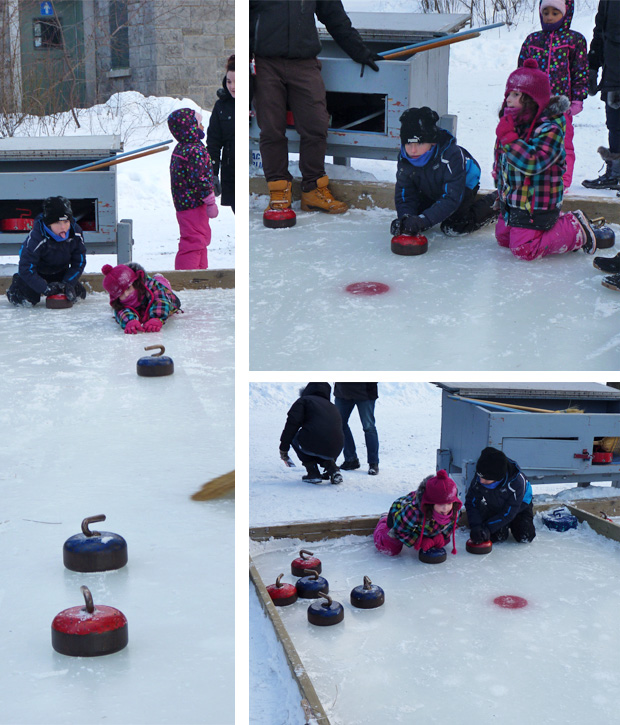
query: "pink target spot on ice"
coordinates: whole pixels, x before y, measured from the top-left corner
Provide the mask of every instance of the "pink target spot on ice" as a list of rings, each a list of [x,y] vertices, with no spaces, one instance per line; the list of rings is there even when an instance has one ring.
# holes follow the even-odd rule
[[[348,285],[344,290],[355,295],[360,295],[369,296],[381,294],[389,291],[390,287],[384,283],[376,282],[359,282]]]
[[[495,604],[503,608],[513,609],[522,608],[528,605],[528,601],[521,597],[514,595],[504,595],[497,597],[493,600]]]

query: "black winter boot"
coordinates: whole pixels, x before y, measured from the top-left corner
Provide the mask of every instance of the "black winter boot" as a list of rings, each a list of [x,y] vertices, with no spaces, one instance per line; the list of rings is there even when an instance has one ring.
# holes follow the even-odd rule
[[[620,273],[620,252],[615,257],[595,257],[593,261],[593,266],[597,269],[608,274],[616,274]]]
[[[603,189],[620,190],[620,153],[614,153],[604,147],[599,147],[598,151],[606,165],[606,170],[604,174],[596,179],[582,181],[582,185],[587,188],[596,189]]]
[[[346,460],[341,464],[340,469],[343,470],[355,470],[360,468],[360,462],[358,458],[353,459],[348,461]]]
[[[306,481],[310,483],[319,483],[323,480],[320,472],[318,467],[316,463],[307,463],[303,465],[307,471],[306,475],[302,476],[302,480]]]
[[[620,274],[615,274],[615,275],[607,277],[603,279],[601,284],[605,287],[616,291],[620,291]]]

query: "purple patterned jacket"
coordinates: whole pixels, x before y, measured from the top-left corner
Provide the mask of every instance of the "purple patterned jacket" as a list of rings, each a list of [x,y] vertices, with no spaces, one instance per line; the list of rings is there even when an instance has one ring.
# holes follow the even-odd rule
[[[204,204],[204,199],[213,191],[213,175],[209,157],[206,147],[201,141],[200,129],[194,111],[188,108],[173,111],[168,118],[168,125],[171,132],[178,143],[173,150],[170,165],[171,188],[174,204],[176,211],[183,211],[196,208]]]
[[[522,45],[517,66],[522,67],[528,57],[536,60],[540,69],[548,75],[550,82],[552,95],[566,95],[570,101],[583,101],[587,96],[588,75],[587,42],[583,35],[569,28],[574,14],[574,0],[566,0],[566,13],[561,26],[557,30],[549,32],[540,30],[529,35]]]

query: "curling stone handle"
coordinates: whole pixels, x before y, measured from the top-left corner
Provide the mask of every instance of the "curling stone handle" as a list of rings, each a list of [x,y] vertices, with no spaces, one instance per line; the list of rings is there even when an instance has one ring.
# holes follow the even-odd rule
[[[164,345],[158,344],[154,344],[156,345],[152,345],[144,347],[144,350],[153,350],[158,349],[159,351],[158,353],[154,353],[151,357],[158,357],[163,355],[165,351],[165,349]]]
[[[319,574],[316,570],[308,569],[304,569],[304,574],[308,576],[311,576],[314,580],[318,579]]]
[[[85,518],[82,522],[81,528],[83,533],[86,537],[99,536],[102,534],[96,531],[91,531],[89,528],[89,524],[106,520],[106,516],[102,514]]]
[[[313,552],[311,552],[307,550],[302,549],[299,553],[300,553],[300,557],[303,559],[306,559],[312,556],[313,556]]]
[[[363,581],[363,586],[364,590],[370,590],[372,587],[372,583],[369,577],[365,575]]]
[[[85,607],[87,612],[91,614],[94,612],[94,606],[93,602],[92,595],[88,587],[83,584],[80,588],[85,600]]]
[[[320,590],[319,595],[327,600],[327,604],[323,603],[322,606],[325,607],[331,607],[332,603],[332,598],[325,592],[321,591]]]
[[[282,572],[277,578],[275,584],[278,589],[284,585],[281,582],[281,580],[284,574]]]

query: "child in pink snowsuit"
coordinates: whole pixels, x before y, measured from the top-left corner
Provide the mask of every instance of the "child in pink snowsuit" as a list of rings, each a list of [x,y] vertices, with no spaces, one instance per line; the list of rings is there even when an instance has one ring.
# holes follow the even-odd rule
[[[389,512],[381,517],[374,531],[374,540],[376,548],[381,552],[393,557],[401,552],[403,545],[425,552],[435,548],[444,548],[452,538],[453,546],[452,553],[457,554],[454,539],[457,520],[462,503],[458,498],[457,486],[444,470],[440,470],[436,475],[426,477],[416,490],[396,500],[392,505]]]
[[[574,131],[572,117],[583,111],[583,100],[587,97],[588,77],[587,42],[583,35],[570,29],[574,11],[574,0],[539,0],[539,11],[542,30],[529,35],[524,42],[519,55],[518,66],[522,66],[528,57],[536,60],[540,69],[549,76],[551,91],[554,95],[562,95],[568,98],[570,106],[565,113],[566,127],[565,135],[566,167],[563,177],[565,192],[571,186],[575,157],[573,142]]]
[[[205,136],[201,115],[188,107],[172,112],[168,118],[168,126],[173,136],[178,142],[173,151],[170,164],[171,190],[180,230],[179,250],[175,259],[175,270],[208,268],[207,248],[211,240],[211,233],[209,219],[217,216],[218,210],[213,189],[213,173],[207,150],[202,140]]]
[[[565,167],[564,133],[565,129],[565,113],[569,105],[566,97],[551,97],[548,75],[539,70],[535,60],[527,59],[524,64],[509,76],[496,133],[495,160],[493,174],[499,194],[500,215],[495,232],[499,246],[509,247],[514,255],[525,260],[531,260],[551,254],[558,254],[580,249],[592,255],[596,249],[596,237],[585,214],[579,211],[562,214],[563,182],[562,177]]]

